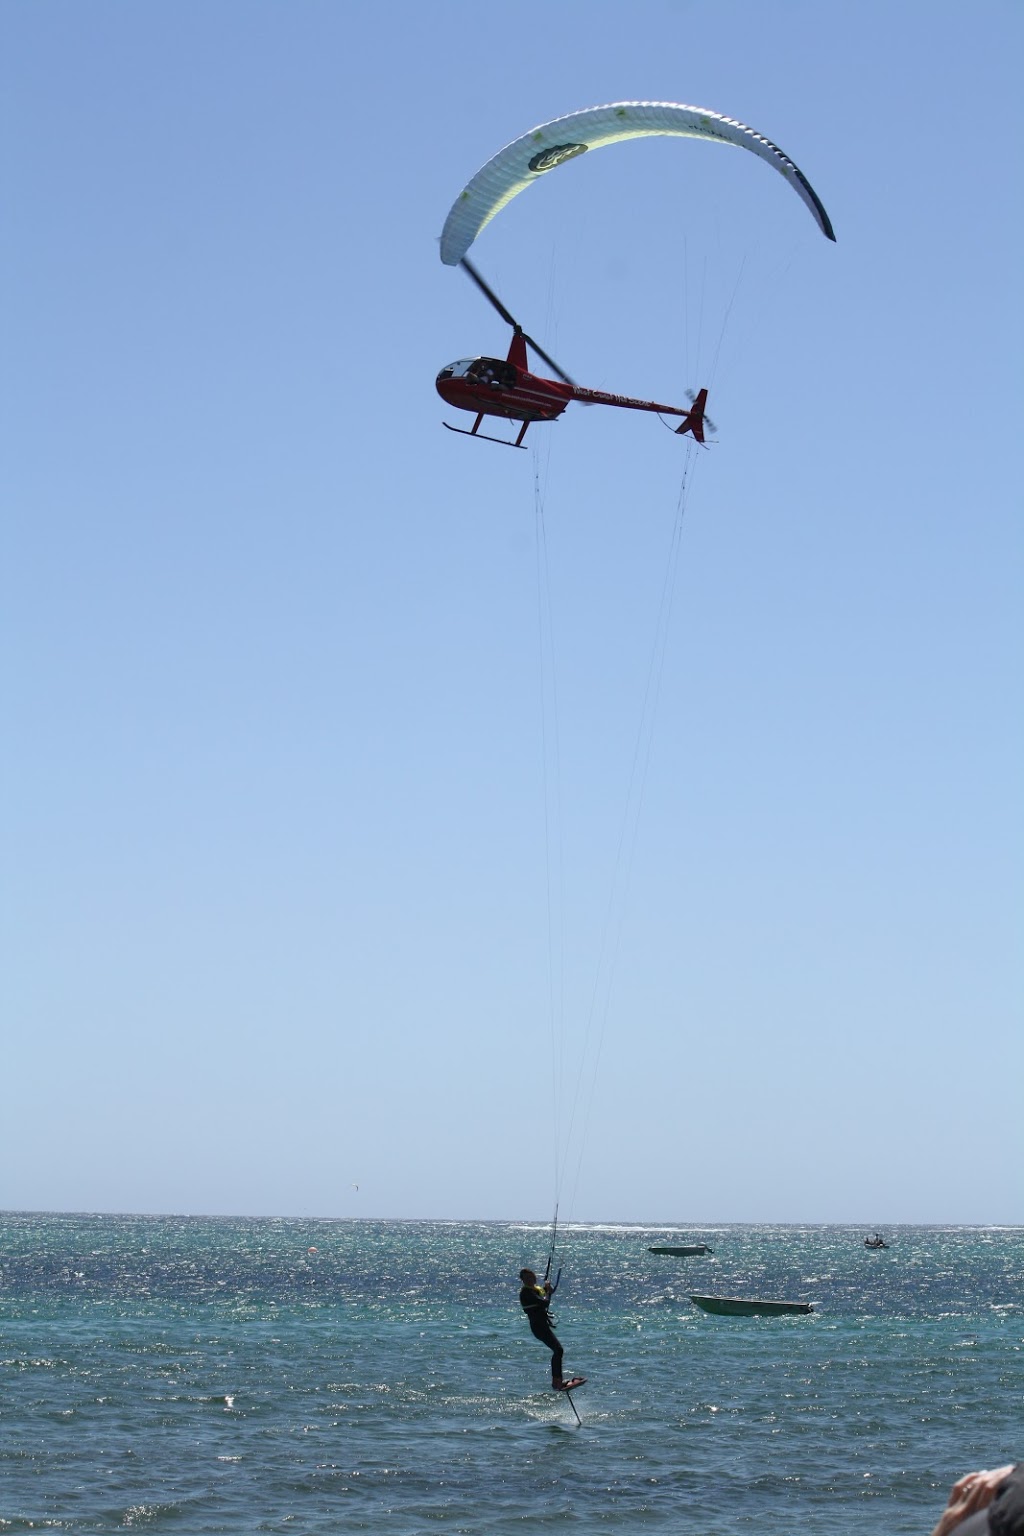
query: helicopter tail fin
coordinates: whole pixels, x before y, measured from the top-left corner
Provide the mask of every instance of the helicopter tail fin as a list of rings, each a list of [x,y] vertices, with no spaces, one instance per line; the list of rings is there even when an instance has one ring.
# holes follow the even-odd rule
[[[677,435],[684,435],[688,432],[692,432],[696,441],[701,444],[705,443],[704,429],[705,421],[704,414],[708,391],[704,387],[694,398],[692,406],[680,426],[676,430]]]

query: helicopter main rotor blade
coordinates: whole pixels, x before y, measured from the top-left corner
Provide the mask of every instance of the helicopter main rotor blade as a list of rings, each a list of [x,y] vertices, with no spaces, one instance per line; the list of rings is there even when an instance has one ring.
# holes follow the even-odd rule
[[[464,256],[459,264],[465,269],[467,274],[478,287],[503,319],[516,333],[522,333],[522,328],[469,260]]]
[[[459,263],[502,318],[534,351],[554,372],[559,378],[572,387],[576,387],[575,381],[527,334],[469,260],[464,256]]]
[[[527,343],[561,380],[573,388],[577,387],[576,383],[530,336],[523,332],[523,338]]]

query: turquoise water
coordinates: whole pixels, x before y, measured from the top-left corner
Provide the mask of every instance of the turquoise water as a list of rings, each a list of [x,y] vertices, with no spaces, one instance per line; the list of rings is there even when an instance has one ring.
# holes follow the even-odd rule
[[[9,1215],[0,1217],[0,1530],[243,1532],[501,1533],[540,1530],[789,1533],[928,1532],[961,1472],[1020,1458],[1024,1439],[1024,1233],[1021,1229],[895,1228],[888,1252],[866,1252],[861,1231],[828,1227],[576,1228],[565,1235],[556,1314],[568,1369],[590,1379],[574,1398],[583,1423],[547,1387],[548,1352],[531,1338],[516,1301],[520,1266],[544,1267],[548,1232],[525,1223],[343,1222]],[[690,1290],[814,1300],[811,1317],[730,1320],[701,1313],[687,1300]],[[710,1242],[714,1256],[679,1260],[648,1255],[647,1244],[674,1239]]]

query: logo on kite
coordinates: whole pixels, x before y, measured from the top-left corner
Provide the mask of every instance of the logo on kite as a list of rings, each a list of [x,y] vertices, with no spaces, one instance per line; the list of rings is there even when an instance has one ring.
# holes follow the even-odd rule
[[[528,168],[531,172],[538,173],[545,172],[585,152],[588,148],[587,144],[577,142],[558,145],[553,146],[533,156],[528,163]]]

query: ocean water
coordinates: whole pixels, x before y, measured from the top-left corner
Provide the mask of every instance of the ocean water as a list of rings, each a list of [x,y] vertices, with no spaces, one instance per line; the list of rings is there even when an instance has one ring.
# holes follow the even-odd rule
[[[1021,1229],[896,1227],[886,1252],[865,1251],[862,1231],[834,1227],[570,1228],[559,1244],[563,1278],[554,1306],[567,1369],[590,1378],[571,1404],[547,1389],[549,1353],[531,1337],[517,1302],[519,1267],[543,1268],[549,1233],[533,1224],[209,1219],[7,1214],[0,1217],[0,1531],[245,1533],[382,1532],[489,1536],[526,1530],[806,1533],[929,1532],[957,1475],[1024,1456],[1024,1233]],[[687,1300],[691,1291],[814,1300],[810,1317],[737,1319],[704,1315]],[[714,1255],[684,1259],[650,1256],[649,1244],[706,1240]]]

